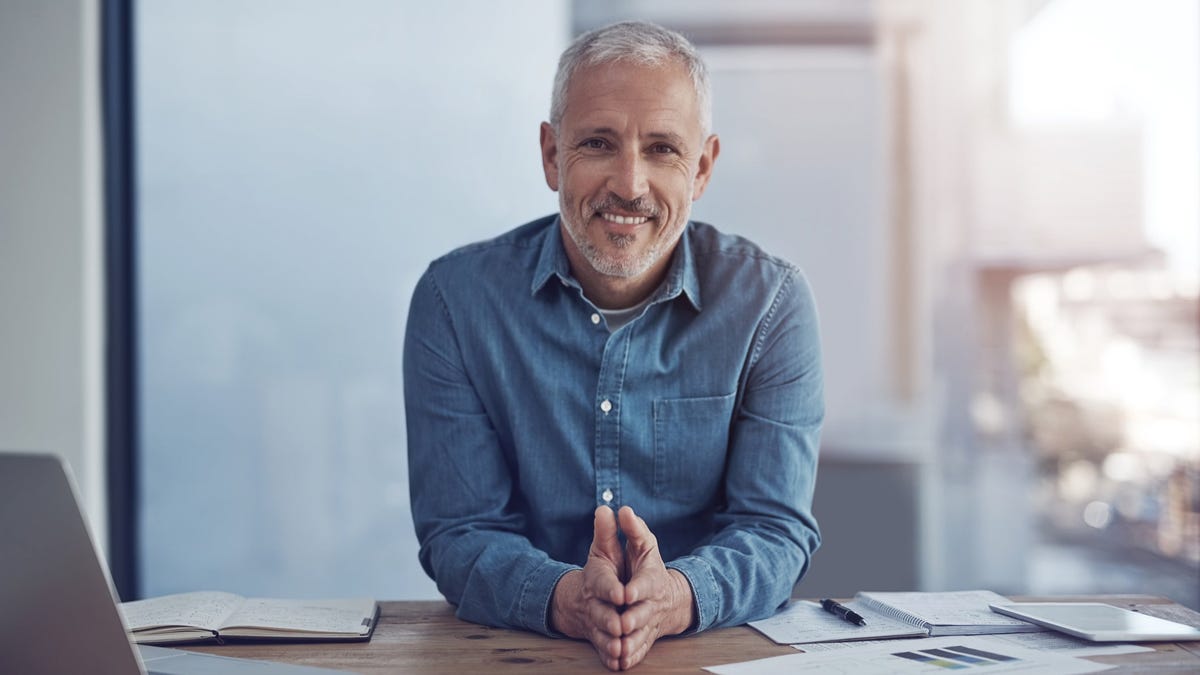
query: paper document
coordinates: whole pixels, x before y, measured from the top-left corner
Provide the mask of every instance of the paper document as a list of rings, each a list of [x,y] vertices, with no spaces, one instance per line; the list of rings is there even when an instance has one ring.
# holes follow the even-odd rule
[[[892,641],[887,644],[869,645],[855,642],[843,649],[819,653],[801,653],[717,666],[708,666],[705,670],[720,675],[789,675],[797,673],[853,673],[857,674],[928,673],[945,673],[949,670],[961,671],[972,668],[986,675],[1018,672],[1028,674],[1040,673],[1062,675],[1103,671],[1116,666],[1088,661],[1052,651],[1033,650],[997,640],[993,637],[953,636]]]
[[[1128,643],[1110,644],[1092,642],[1061,633],[1050,631],[1041,633],[1031,633],[996,635],[991,637],[1000,641],[1032,649],[1049,650],[1076,656],[1102,656],[1154,651],[1152,647]]]
[[[1078,657],[1115,655],[1154,651],[1153,648],[1135,644],[1100,644],[1051,631],[1039,633],[1027,633],[992,635],[988,638],[1027,649],[1052,651]],[[877,645],[888,644],[902,648],[912,643],[902,640],[873,640],[865,642],[828,642],[812,644],[796,644],[795,648],[806,653],[835,651],[862,645]]]
[[[792,602],[775,615],[767,619],[750,622],[750,626],[761,632],[776,643],[783,644],[811,643],[816,642],[865,640],[883,638],[922,637],[927,634],[924,629],[890,618],[853,601],[844,605],[860,614],[867,623],[863,626],[852,624],[823,609],[818,603],[803,600]]]

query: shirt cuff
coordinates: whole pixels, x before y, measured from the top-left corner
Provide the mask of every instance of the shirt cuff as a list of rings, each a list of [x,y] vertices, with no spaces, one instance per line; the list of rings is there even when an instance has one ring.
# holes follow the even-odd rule
[[[578,566],[547,559],[527,576],[521,590],[518,606],[518,619],[525,628],[552,637],[562,637],[562,635],[552,630],[548,621],[553,592],[558,582],[568,571],[582,569]]]
[[[696,623],[681,635],[688,635],[700,632],[712,626],[721,612],[721,594],[710,564],[702,558],[693,555],[679,558],[666,564],[667,568],[676,570],[685,576],[691,586],[696,610]]]

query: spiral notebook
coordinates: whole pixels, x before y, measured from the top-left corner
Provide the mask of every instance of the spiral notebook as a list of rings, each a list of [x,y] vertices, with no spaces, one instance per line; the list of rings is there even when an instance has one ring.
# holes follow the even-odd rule
[[[931,637],[1036,632],[1046,630],[1040,626],[1024,621],[997,614],[990,609],[990,604],[1008,604],[1010,600],[994,592],[983,590],[946,592],[858,592],[855,597],[857,601],[876,612],[926,630]]]

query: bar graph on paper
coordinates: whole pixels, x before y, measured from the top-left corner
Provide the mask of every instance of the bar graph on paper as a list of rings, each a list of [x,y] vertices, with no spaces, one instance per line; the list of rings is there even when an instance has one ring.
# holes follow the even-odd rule
[[[960,645],[954,645],[941,648],[933,648],[920,651],[908,651],[892,653],[891,655],[900,658],[950,670],[957,670],[981,666],[989,666],[999,664],[1012,664],[1022,659]]]

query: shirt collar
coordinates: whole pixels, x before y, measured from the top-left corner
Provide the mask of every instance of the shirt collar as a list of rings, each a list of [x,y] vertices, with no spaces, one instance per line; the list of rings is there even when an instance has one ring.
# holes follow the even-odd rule
[[[677,297],[681,292],[685,295],[696,311],[702,311],[699,279],[692,244],[693,223],[689,221],[672,255],[672,260],[667,273],[663,298],[670,299]]]
[[[652,301],[672,299],[683,293],[698,312],[702,309],[699,280],[691,240],[693,225],[689,221],[672,255],[672,259],[659,297]],[[531,296],[541,290],[551,278],[556,276],[564,285],[579,288],[578,283],[571,273],[561,234],[561,216],[557,216],[553,221],[543,242],[533,276]]]
[[[543,241],[538,260],[534,272],[530,295],[537,294],[551,278],[557,276],[564,285],[579,286],[571,274],[561,235],[561,216],[557,216],[553,220]]]

